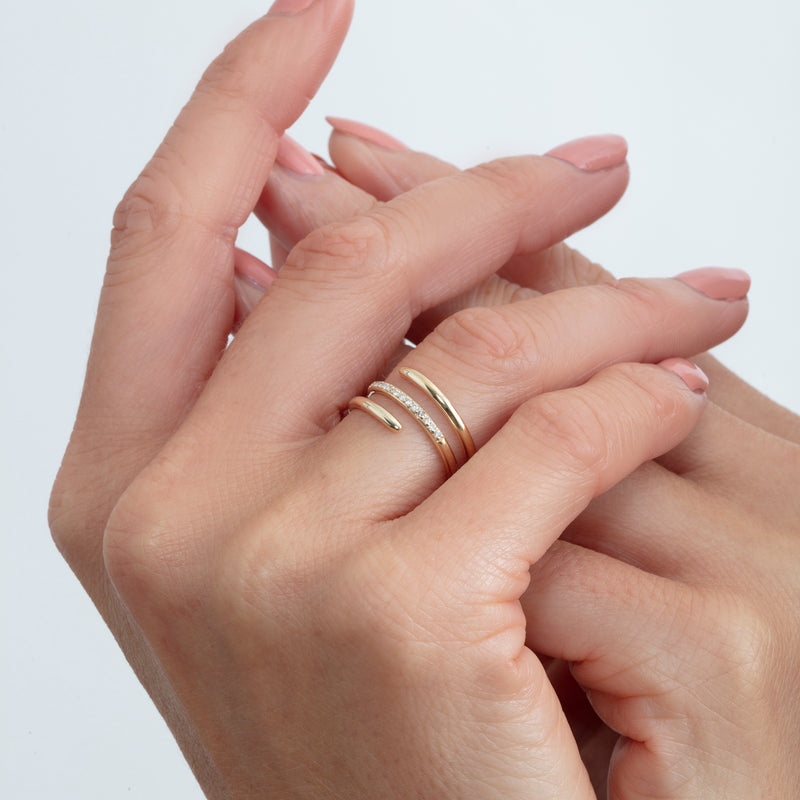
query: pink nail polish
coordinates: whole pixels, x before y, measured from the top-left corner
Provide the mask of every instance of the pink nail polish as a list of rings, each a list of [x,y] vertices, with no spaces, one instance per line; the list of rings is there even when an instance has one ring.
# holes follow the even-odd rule
[[[235,274],[247,280],[251,286],[263,294],[272,283],[277,276],[276,271],[251,254],[239,248],[235,248]]]
[[[315,0],[275,0],[268,13],[269,15],[276,14],[294,14],[304,10],[311,6]]]
[[[308,176],[318,176],[324,174],[324,169],[315,158],[296,141],[286,134],[280,138],[276,158],[276,163],[297,174]]]
[[[404,151],[409,149],[406,145],[388,134],[375,128],[362,123],[351,120],[335,117],[326,117],[327,122],[338,132],[351,135],[393,151]]]
[[[591,172],[598,171],[614,167],[624,163],[628,151],[626,139],[616,135],[601,135],[577,139],[561,145],[549,151],[546,155],[566,162],[583,171]]]
[[[709,386],[709,380],[705,373],[696,365],[689,361],[679,358],[671,358],[661,362],[660,365],[680,377],[690,390],[698,394],[704,394]]]
[[[709,297],[716,300],[734,301],[744,299],[747,295],[751,282],[750,276],[742,270],[716,267],[706,267],[682,273],[676,276],[677,280],[687,284],[696,290]]]

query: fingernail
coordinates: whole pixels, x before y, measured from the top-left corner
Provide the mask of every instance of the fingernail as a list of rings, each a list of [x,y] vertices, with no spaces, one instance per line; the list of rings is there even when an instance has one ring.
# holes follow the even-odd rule
[[[742,270],[716,267],[706,267],[682,273],[675,277],[710,298],[718,300],[734,301],[744,299],[747,295],[751,282],[750,276]]]
[[[268,13],[269,15],[276,14],[293,14],[307,9],[316,0],[275,0]]]
[[[296,141],[286,134],[280,138],[276,158],[276,163],[297,174],[308,176],[318,176],[324,174],[324,169],[314,157]]]
[[[627,156],[628,149],[626,139],[616,135],[601,135],[577,139],[561,145],[549,151],[546,155],[566,162],[584,171],[591,172],[603,170],[623,164]]]
[[[678,358],[671,358],[664,361],[660,362],[660,366],[676,374],[689,388],[693,392],[699,394],[704,394],[709,386],[709,380],[705,373],[695,364],[684,359]]]
[[[248,276],[237,273],[234,277],[234,282],[237,311],[237,316],[242,320],[246,318],[251,313],[265,293],[267,289]]]
[[[276,271],[248,252],[237,247],[235,250],[235,275],[244,278],[249,281],[251,285],[257,289],[262,293],[270,286],[277,276]]]
[[[351,135],[393,151],[403,151],[409,149],[406,145],[388,134],[378,129],[356,121],[335,117],[326,117],[327,122],[338,132]]]

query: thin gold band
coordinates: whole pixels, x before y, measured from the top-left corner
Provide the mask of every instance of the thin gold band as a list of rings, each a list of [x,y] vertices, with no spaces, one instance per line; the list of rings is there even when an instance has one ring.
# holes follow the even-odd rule
[[[365,397],[360,396],[352,398],[347,407],[352,410],[361,410],[367,413],[395,432],[402,430],[402,425],[395,417],[378,404]]]
[[[434,421],[422,407],[418,405],[415,400],[395,386],[383,381],[373,383],[369,387],[370,395],[379,394],[388,398],[402,406],[422,428],[433,443],[442,459],[448,473],[448,477],[454,474],[457,468],[457,462],[451,446],[444,435]]]
[[[465,423],[452,404],[437,386],[419,371],[407,367],[400,370],[403,376],[431,397],[445,415],[461,441],[467,459],[473,456],[476,451],[473,439]]]

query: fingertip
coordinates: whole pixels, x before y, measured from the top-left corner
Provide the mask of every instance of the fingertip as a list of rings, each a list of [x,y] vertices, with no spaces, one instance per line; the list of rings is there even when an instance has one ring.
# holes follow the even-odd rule
[[[659,366],[669,371],[675,375],[695,394],[705,396],[707,390],[710,382],[708,377],[699,366],[685,359],[679,358],[669,358],[659,363]]]
[[[333,127],[333,134],[339,133],[352,136],[369,145],[376,145],[392,151],[404,151],[409,150],[408,146],[394,137],[379,129],[357,121],[328,115],[325,120]]]
[[[556,147],[545,153],[549,157],[563,161],[583,171],[592,172],[618,167],[626,163],[628,148],[627,142],[622,136],[611,134],[590,136],[570,141]]]

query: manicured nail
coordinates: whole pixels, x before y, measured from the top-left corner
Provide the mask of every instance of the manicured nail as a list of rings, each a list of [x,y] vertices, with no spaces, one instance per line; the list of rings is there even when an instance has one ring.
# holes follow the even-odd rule
[[[660,362],[660,366],[671,371],[683,380],[690,390],[698,394],[704,394],[709,386],[709,380],[705,373],[695,364],[684,359],[678,358],[671,358],[664,361]]]
[[[403,151],[409,149],[406,145],[388,134],[378,129],[356,121],[335,117],[326,117],[327,122],[338,132],[351,135],[393,151]]]
[[[716,267],[706,267],[678,274],[675,279],[682,281],[703,294],[713,299],[718,300],[734,301],[744,299],[747,295],[751,282],[750,276],[742,270]]]
[[[304,10],[311,6],[315,0],[275,0],[268,13],[269,15],[276,14],[294,14]]]
[[[249,281],[251,286],[263,293],[270,286],[277,276],[276,271],[248,252],[237,247],[235,250],[235,275],[244,278]]]
[[[627,156],[628,149],[626,139],[616,135],[601,135],[577,139],[561,145],[549,151],[546,155],[566,162],[584,171],[591,172],[603,170],[623,164]]]
[[[310,153],[297,142],[285,133],[280,139],[276,159],[276,163],[289,170],[298,174],[308,176],[318,176],[324,174],[324,168]]]
[[[266,291],[266,288],[249,276],[236,272],[234,278],[235,293],[237,308],[237,314],[240,319],[245,319],[254,309]]]

